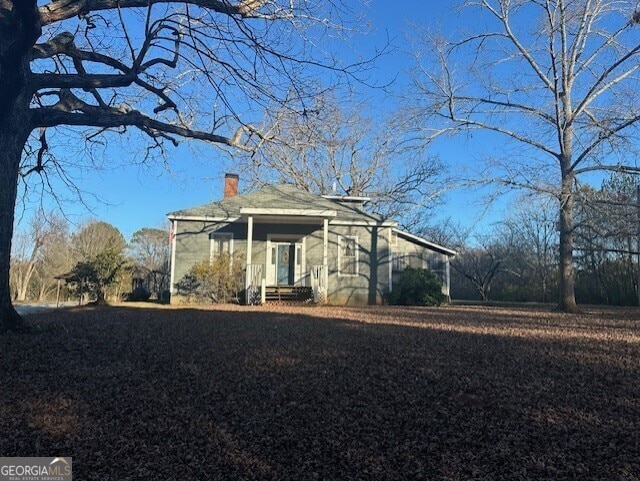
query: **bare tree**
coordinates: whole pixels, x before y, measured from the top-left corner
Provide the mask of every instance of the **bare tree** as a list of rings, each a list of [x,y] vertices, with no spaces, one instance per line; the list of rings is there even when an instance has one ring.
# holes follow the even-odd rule
[[[598,190],[585,185],[576,192],[579,207],[576,225],[577,235],[582,249],[607,253],[628,255],[636,253],[635,243],[638,232],[638,204],[637,179],[633,176],[622,174],[614,174],[604,180]]]
[[[585,185],[577,191],[576,230],[576,261],[581,276],[576,289],[592,303],[636,304],[637,300],[637,265],[635,261],[638,251],[638,220],[637,183],[635,177],[622,174],[614,174],[604,181],[598,190]]]
[[[249,137],[261,136],[251,125],[258,107],[291,105],[299,111],[304,105],[311,76],[319,66],[331,71],[355,75],[364,65],[343,66],[327,53],[327,30],[343,31],[343,20],[352,16],[351,7],[338,0],[325,2],[276,0],[68,0],[62,1],[0,0],[0,179],[0,330],[21,326],[21,319],[12,307],[8,288],[11,244],[18,179],[31,173],[45,173],[52,162],[50,145],[60,134],[60,127],[93,127],[84,134],[89,154],[105,132],[138,132],[150,143],[145,155],[176,143],[178,138],[200,139],[223,147],[247,148]],[[32,155],[20,163],[24,150]],[[318,36],[315,44],[308,35]]]
[[[144,275],[148,289],[157,293],[158,299],[161,299],[163,289],[168,289],[169,275],[169,269],[171,250],[169,239],[169,231],[155,228],[142,228],[133,234],[129,247],[130,253],[135,260],[138,268]]]
[[[12,290],[16,301],[25,301],[28,295],[41,301],[47,292],[56,281],[54,277],[68,271],[71,267],[71,248],[68,223],[63,217],[40,210],[31,218],[27,231],[17,231],[14,236],[12,258]]]
[[[471,30],[452,41],[430,38],[428,44],[435,54],[432,64],[421,60],[414,79],[420,102],[414,111],[415,117],[431,136],[470,130],[488,131],[505,140],[505,146],[515,146],[490,169],[490,179],[512,186],[528,188],[549,193],[557,197],[559,212],[559,309],[576,311],[574,287],[574,188],[579,176],[596,171],[639,171],[631,159],[640,115],[640,39],[637,28],[640,16],[635,3],[611,0],[469,0],[463,3],[475,17]]]
[[[39,211],[31,220],[27,231],[18,232],[13,247],[12,257],[13,269],[13,276],[15,288],[15,301],[25,301],[27,297],[27,292],[31,283],[32,278],[41,259],[41,250],[48,232],[46,225],[45,217],[43,212]]]
[[[35,274],[36,279],[34,283],[36,287],[38,296],[38,300],[42,301],[55,290],[58,284],[57,277],[69,272],[75,262],[72,247],[70,229],[68,221],[63,217],[52,214],[47,215],[47,234],[44,238],[40,252],[40,261],[37,266]]]
[[[267,113],[268,137],[260,151],[243,157],[243,175],[253,187],[275,182],[292,183],[302,189],[320,194],[332,194],[371,197],[373,210],[390,217],[406,216],[413,210],[435,202],[441,193],[444,185],[442,175],[444,168],[439,159],[426,154],[424,145],[420,150],[406,148],[406,133],[391,119],[387,121],[376,120],[364,114],[367,105],[340,101],[328,93],[315,98],[314,103],[300,112],[283,109]]]
[[[480,295],[483,302],[489,301],[492,285],[497,276],[507,268],[511,259],[512,249],[511,238],[496,233],[482,236],[476,236],[471,246],[468,239],[459,238],[456,248],[458,253],[451,263],[451,267],[460,275],[472,284]]]
[[[531,273],[539,285],[542,302],[549,302],[548,295],[552,277],[557,264],[557,222],[551,198],[529,195],[521,197],[510,211],[504,223],[520,254],[516,257],[518,261],[527,265],[527,273]]]

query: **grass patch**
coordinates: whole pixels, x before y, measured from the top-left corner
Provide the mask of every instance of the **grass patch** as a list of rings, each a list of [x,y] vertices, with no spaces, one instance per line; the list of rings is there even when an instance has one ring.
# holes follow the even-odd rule
[[[633,309],[593,309],[576,316],[525,308],[488,308],[467,306],[440,308],[231,307],[200,309],[127,306],[62,310],[29,316],[32,332],[0,336],[0,451],[5,456],[73,456],[75,478],[82,480],[194,479],[325,479],[560,480],[579,479],[638,480],[640,474],[640,311]]]

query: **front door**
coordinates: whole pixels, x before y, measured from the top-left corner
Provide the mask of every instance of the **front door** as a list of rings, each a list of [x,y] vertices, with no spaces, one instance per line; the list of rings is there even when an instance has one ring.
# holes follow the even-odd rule
[[[303,275],[304,263],[303,242],[281,241],[273,241],[269,240],[267,254],[267,272],[266,277],[267,285],[303,285],[304,281]]]
[[[276,246],[276,277],[277,285],[293,285],[295,281],[294,277],[295,267],[295,244],[279,243]]]

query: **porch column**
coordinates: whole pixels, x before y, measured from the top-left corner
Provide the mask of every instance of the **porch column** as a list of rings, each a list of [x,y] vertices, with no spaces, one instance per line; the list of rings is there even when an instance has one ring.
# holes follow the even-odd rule
[[[248,219],[247,236],[246,259],[247,266],[252,263],[252,250],[253,228],[253,216],[249,216]]]
[[[323,265],[327,267],[328,261],[328,218],[324,218],[323,233]]]
[[[170,272],[170,283],[169,290],[171,295],[173,295],[175,291],[174,285],[175,281],[176,250],[177,237],[178,221],[174,219],[171,226],[169,235],[170,239],[171,249]]]
[[[252,251],[253,229],[253,217],[249,216],[247,220],[247,234],[246,257],[245,280],[245,303],[250,304],[252,300],[250,296],[249,288],[252,287],[251,285],[253,274],[253,270],[250,266],[252,262]]]
[[[253,217],[249,215],[247,222],[247,233],[246,258],[245,281],[245,288],[249,287],[251,281],[250,276],[250,266],[252,262],[252,251],[253,229]]]
[[[446,292],[445,294],[447,297],[448,302],[451,302],[450,285],[450,259],[448,255],[445,255],[446,262],[445,263],[445,276],[446,282],[445,284]]]
[[[393,252],[392,248],[393,238],[393,228],[389,227],[388,232],[388,289],[390,294],[393,289]]]
[[[324,303],[328,302],[328,281],[329,277],[328,260],[328,226],[329,222],[328,218],[324,218],[323,233],[323,270],[322,268],[323,276],[322,283],[323,287],[322,291],[322,302]]]

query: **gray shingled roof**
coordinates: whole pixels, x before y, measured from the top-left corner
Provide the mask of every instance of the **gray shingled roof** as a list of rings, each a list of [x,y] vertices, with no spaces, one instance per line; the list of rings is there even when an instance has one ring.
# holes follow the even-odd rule
[[[169,217],[179,216],[198,217],[239,217],[241,208],[272,209],[297,209],[336,210],[338,219],[343,220],[384,222],[381,216],[360,210],[356,206],[325,198],[299,189],[292,185],[282,184],[273,186],[266,186],[254,192],[195,207],[168,213]]]

